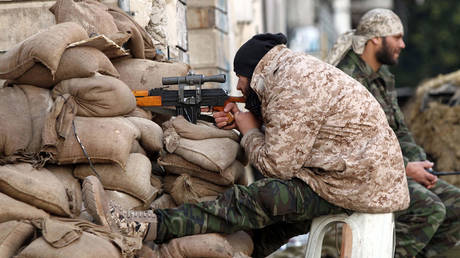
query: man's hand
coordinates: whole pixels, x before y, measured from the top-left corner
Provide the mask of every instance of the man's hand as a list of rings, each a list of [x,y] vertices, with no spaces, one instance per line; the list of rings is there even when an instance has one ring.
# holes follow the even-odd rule
[[[433,175],[425,170],[425,169],[432,168],[434,164],[434,163],[427,161],[420,161],[416,162],[409,162],[406,167],[406,175],[412,178],[417,182],[423,185],[429,189],[433,187],[437,181],[437,176]]]
[[[248,112],[241,112],[235,103],[228,103],[225,107],[223,112],[218,112],[213,115],[217,127],[224,129],[236,129],[240,131],[243,135],[253,128],[260,128],[261,122],[257,119],[255,117],[252,113]],[[228,114],[232,114],[234,121],[230,124]]]
[[[242,135],[244,135],[250,130],[254,128],[260,128],[261,125],[259,120],[255,118],[255,116],[250,112],[239,112],[234,114],[236,123],[239,131],[240,131]]]
[[[229,103],[224,107],[224,111],[214,113],[213,115],[217,127],[223,129],[229,129],[227,130],[234,129],[238,129],[234,118],[234,121],[230,122],[229,119],[229,114],[234,117],[236,116],[234,115],[240,112],[240,111],[235,103]]]

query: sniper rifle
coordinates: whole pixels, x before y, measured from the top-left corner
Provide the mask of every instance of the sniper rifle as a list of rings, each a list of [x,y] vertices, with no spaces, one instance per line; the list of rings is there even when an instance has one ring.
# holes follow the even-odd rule
[[[235,97],[229,96],[222,88],[208,89],[202,89],[202,84],[208,82],[215,82],[222,83],[226,82],[226,78],[225,74],[206,76],[198,74],[190,74],[180,77],[162,77],[162,84],[168,86],[163,88],[157,88],[146,90],[133,91],[136,98],[136,105],[144,109],[155,112],[176,115],[181,115],[190,122],[196,123],[198,118],[209,121],[213,119],[212,118],[201,115],[201,107],[208,107],[210,111],[222,111],[226,104],[233,102],[245,102],[244,97]],[[170,85],[178,85],[178,90],[171,90],[165,89]],[[175,109],[169,109],[163,107],[175,107]],[[229,121],[234,117],[229,114]]]

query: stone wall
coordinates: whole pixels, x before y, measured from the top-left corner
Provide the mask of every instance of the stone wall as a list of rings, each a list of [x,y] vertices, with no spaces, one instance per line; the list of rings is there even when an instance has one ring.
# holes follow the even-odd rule
[[[11,47],[32,35],[54,24],[54,15],[48,10],[54,3],[54,1],[32,2],[12,2],[0,1],[0,51],[6,51]]]
[[[208,75],[215,74],[225,74],[230,78],[231,65],[229,55],[229,46],[227,0],[188,0],[187,19],[187,23],[189,42],[190,64],[195,73]],[[213,87],[221,87],[230,92],[230,79],[224,84],[209,84]]]

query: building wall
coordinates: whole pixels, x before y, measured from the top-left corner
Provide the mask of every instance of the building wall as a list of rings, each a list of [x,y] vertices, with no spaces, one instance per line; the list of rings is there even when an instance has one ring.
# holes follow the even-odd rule
[[[0,1],[0,51],[6,51],[14,45],[29,37],[41,30],[45,29],[55,23],[53,14],[48,10],[54,3],[53,1],[31,2]]]

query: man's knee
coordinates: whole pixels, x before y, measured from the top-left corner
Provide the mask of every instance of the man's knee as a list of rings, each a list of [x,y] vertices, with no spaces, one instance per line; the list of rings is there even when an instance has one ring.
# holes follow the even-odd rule
[[[407,220],[411,221],[415,223],[427,223],[437,228],[443,221],[446,215],[446,207],[441,199],[437,195],[421,185],[410,182],[409,184],[410,196],[411,200],[409,209],[407,210],[396,213],[402,215],[401,219],[404,221]]]
[[[286,215],[296,213],[298,213],[297,200],[296,192],[294,189],[295,186],[289,181],[277,180],[267,180],[263,186],[259,188],[258,194],[258,198],[265,212],[272,216]]]

